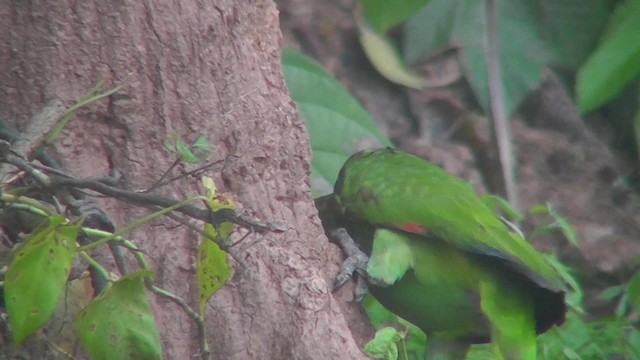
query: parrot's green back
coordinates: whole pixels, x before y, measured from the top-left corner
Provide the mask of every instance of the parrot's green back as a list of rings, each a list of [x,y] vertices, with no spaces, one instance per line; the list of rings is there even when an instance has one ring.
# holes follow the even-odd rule
[[[427,161],[396,150],[384,149],[357,153],[350,157],[341,169],[332,197],[325,197],[343,213],[336,225],[346,228],[370,258],[367,270],[368,275],[392,286],[369,286],[371,293],[388,309],[418,326],[434,339],[452,340],[453,344],[467,344],[492,341],[499,349],[496,358],[519,359],[535,359],[535,335],[563,322],[566,309],[563,281],[543,255],[539,253],[519,234],[513,231],[489,209],[470,187]],[[323,215],[323,224],[329,224],[327,217]],[[461,358],[458,353],[450,358]]]

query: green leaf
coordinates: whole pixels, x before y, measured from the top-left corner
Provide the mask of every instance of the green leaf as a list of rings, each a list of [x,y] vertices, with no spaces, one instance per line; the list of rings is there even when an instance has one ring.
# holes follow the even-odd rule
[[[629,308],[628,293],[625,288],[625,291],[622,296],[615,309],[614,313],[616,317],[621,318],[625,317],[627,315]]]
[[[549,65],[555,68],[570,70],[576,70],[580,66],[596,47],[611,11],[611,2],[607,0],[591,0],[569,1],[545,0],[536,0],[536,20],[539,24],[540,32],[546,48],[551,54]]]
[[[131,359],[149,360],[162,359],[162,352],[160,339],[150,304],[145,292],[144,279],[151,276],[150,271],[142,271],[125,276],[109,287],[80,312],[76,324],[77,333],[83,346],[93,360],[108,360]]]
[[[392,145],[380,132],[371,117],[343,86],[333,79],[317,64],[308,58],[291,50],[285,50],[283,54],[283,70],[288,87],[309,132],[314,157],[311,171],[313,192],[315,197],[331,193],[340,168],[352,153],[365,148],[375,148]]]
[[[630,304],[635,312],[640,312],[640,272],[637,272],[630,280],[627,286],[627,293],[628,297],[627,299]]]
[[[169,152],[173,153],[177,153],[176,144],[176,142],[179,136],[180,135],[174,132],[171,135],[171,140],[167,139],[163,140],[163,145]]]
[[[578,73],[577,84],[577,100],[579,109],[584,113],[594,110],[619,94],[631,82],[637,80],[640,73],[640,32],[637,27],[640,22],[640,1],[628,0],[621,4],[610,21],[605,37],[599,47],[587,60]]]
[[[606,301],[610,301],[615,299],[623,294],[625,290],[625,286],[621,285],[616,285],[618,286],[613,286],[605,289],[598,295],[598,299],[600,299]]]
[[[550,223],[535,229],[531,235],[532,239],[540,234],[551,233],[558,231],[574,246],[578,247],[578,237],[575,229],[568,220],[564,217],[549,203],[543,205],[539,204],[532,206],[529,210],[530,214],[542,215],[545,214],[549,216],[553,221]]]
[[[403,338],[403,334],[399,332],[393,327],[386,327],[379,330],[375,333],[375,338],[367,343],[364,348],[364,352],[368,355],[376,359],[394,360],[398,359],[398,347],[397,343]]]
[[[530,208],[528,212],[531,214],[548,214],[548,209],[547,204],[535,204]]]
[[[29,336],[47,322],[52,315],[63,292],[76,250],[76,239],[80,224],[67,224],[62,216],[55,215],[50,217],[48,223],[35,230],[18,250],[9,267],[5,276],[4,296],[13,336],[14,345],[19,345]]]
[[[635,328],[631,330],[631,334],[629,337],[629,346],[630,344],[629,354],[633,354],[633,356],[629,356],[629,358],[639,358],[640,356],[640,331],[639,331]]]
[[[210,148],[207,141],[205,136],[201,134],[191,146],[192,151],[198,158],[202,159],[207,155],[210,153]]]
[[[424,359],[425,357],[427,342],[427,338],[424,332],[414,325],[392,313],[385,308],[372,296],[369,293],[362,302],[362,304],[374,328],[379,329],[389,326],[393,326],[401,329],[406,333],[403,345],[409,359]]]
[[[575,229],[567,219],[562,216],[553,208],[549,206],[549,213],[555,221],[554,225],[557,227],[569,242],[571,244],[576,247],[578,247],[578,240],[577,233]]]
[[[186,145],[183,140],[179,135],[176,139],[176,149],[179,155],[181,156],[182,160],[188,163],[196,163],[200,161],[200,159],[191,151],[190,147]]]
[[[427,4],[430,0],[395,0],[391,1],[387,0],[359,0],[364,10],[364,15],[367,21],[372,27],[374,31],[380,34],[386,33],[390,28],[403,22],[408,19]]]
[[[212,211],[218,211],[222,209],[227,209],[236,210],[236,205],[230,197],[218,194],[216,186],[213,180],[209,177],[203,176],[201,181],[203,185],[207,190],[208,206]],[[213,227],[209,228],[205,226],[205,231],[211,235],[217,241],[222,244],[228,244],[230,236],[233,231],[234,224],[229,221],[224,221],[219,224],[217,228]]]
[[[415,16],[408,21],[405,27],[404,47],[405,59],[410,63],[414,62],[436,53],[446,46],[460,48],[459,55],[463,70],[476,96],[486,113],[490,113],[490,107],[486,64],[485,60],[486,16],[485,2],[473,0],[433,0]],[[510,116],[529,93],[538,86],[542,78],[542,71],[552,57],[540,33],[541,26],[536,16],[537,11],[536,3],[530,0],[498,1],[498,38],[500,49],[500,69],[504,92],[505,109]]]
[[[192,145],[188,146],[186,144],[180,135],[174,132],[172,135],[173,142],[166,140],[163,143],[164,147],[171,152],[179,155],[182,161],[193,164],[201,162],[210,154],[210,148],[205,138],[202,134]]]
[[[226,252],[220,249],[219,245],[209,239],[203,238],[199,247],[198,253],[197,276],[197,281],[199,293],[199,310],[201,315],[205,315],[206,306],[209,299],[227,282],[231,275],[231,270]],[[215,237],[216,232],[214,228],[210,223],[205,226],[205,232]]]
[[[495,211],[498,210],[503,213],[508,220],[517,222],[523,218],[523,214],[515,208],[505,199],[499,196],[493,195],[485,195],[481,197],[486,206]]]

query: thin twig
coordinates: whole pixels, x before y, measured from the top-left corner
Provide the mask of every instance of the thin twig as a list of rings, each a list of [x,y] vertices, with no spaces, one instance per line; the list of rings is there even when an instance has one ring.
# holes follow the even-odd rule
[[[149,187],[141,192],[143,192],[147,193],[152,191],[164,185],[162,182],[169,174],[180,162],[182,160],[182,156],[177,157],[174,161],[169,167],[161,176],[160,178]]]
[[[198,329],[200,346],[201,350],[201,355],[203,359],[210,359],[210,351],[208,343],[206,337],[206,329],[203,318],[194,310],[181,298],[165,290],[154,285],[147,288],[154,293],[167,299],[173,302],[182,308],[187,314],[197,325]]]
[[[207,198],[203,196],[197,196],[192,198],[191,198],[162,209],[139,219],[118,230],[112,234],[101,239],[81,247],[80,250],[86,251],[100,246],[112,240],[121,235],[129,232],[136,228],[137,228],[163,215],[176,210],[192,202]]]
[[[197,172],[202,171],[220,162],[225,161],[223,160],[216,160],[201,166],[195,169],[191,170],[167,180],[167,181],[157,185],[157,187],[161,187],[178,180],[191,175],[195,175]]]
[[[169,197],[165,197],[154,194],[132,192],[109,186],[103,183],[90,179],[78,179],[59,177],[56,176],[51,178],[53,185],[74,187],[93,190],[107,196],[136,205],[151,208],[158,206],[164,208],[172,207],[181,202]],[[237,214],[233,209],[221,209],[214,212],[191,205],[185,205],[174,210],[183,213],[193,218],[210,223],[220,223],[225,221],[229,221],[245,227],[251,228],[257,232],[261,233],[268,232],[282,232],[281,227],[271,224],[264,224],[241,214]]]
[[[111,277],[110,276],[108,271],[100,264],[84,251],[78,251],[78,252],[83,259],[91,266],[103,275],[103,277],[109,281]]]

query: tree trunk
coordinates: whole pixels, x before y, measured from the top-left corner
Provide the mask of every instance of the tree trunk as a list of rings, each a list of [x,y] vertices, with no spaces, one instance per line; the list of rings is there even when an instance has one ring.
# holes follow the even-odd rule
[[[1,1],[0,33],[0,116],[22,129],[50,100],[58,98],[69,107],[100,79],[123,88],[115,95],[79,112],[55,145],[55,151],[74,175],[83,177],[107,175],[112,167],[123,171],[126,189],[142,189],[154,183],[175,159],[162,148],[162,142],[176,132],[189,142],[204,134],[221,165],[209,172],[222,192],[231,195],[246,214],[263,221],[281,224],[288,230],[281,234],[250,234],[242,244],[256,243],[235,255],[233,276],[229,283],[211,299],[208,309],[207,332],[214,359],[312,359],[363,358],[349,330],[344,314],[329,290],[340,254],[324,237],[310,194],[309,166],[310,158],[309,142],[303,123],[299,120],[282,77],[280,61],[280,36],[277,10],[271,0],[202,2],[193,0],[173,1]],[[166,217],[127,235],[152,259],[158,285],[186,299],[193,307],[197,307],[197,288],[195,284],[195,255],[198,235]],[[176,305],[150,294],[167,359],[198,358],[196,327]],[[148,212],[111,199],[100,201],[117,226],[123,226]],[[197,177],[186,177],[161,189],[164,194],[184,199],[203,192]]]

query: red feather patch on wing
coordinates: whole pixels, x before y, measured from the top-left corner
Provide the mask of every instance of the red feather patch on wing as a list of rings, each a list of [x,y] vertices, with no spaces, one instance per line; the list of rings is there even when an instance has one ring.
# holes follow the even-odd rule
[[[423,234],[427,232],[427,229],[423,226],[419,224],[411,223],[407,223],[399,226],[400,229],[410,233],[419,234]]]

